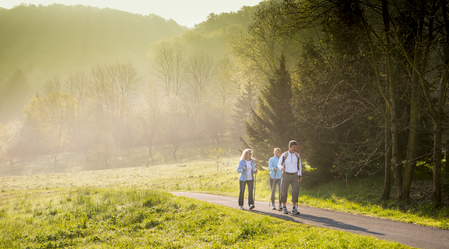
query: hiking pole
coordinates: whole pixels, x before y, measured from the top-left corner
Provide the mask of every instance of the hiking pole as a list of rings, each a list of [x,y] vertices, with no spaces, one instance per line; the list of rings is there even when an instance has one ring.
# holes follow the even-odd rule
[[[284,173],[282,173],[280,187],[281,201],[282,201],[283,190],[284,178]],[[279,208],[279,212],[283,211],[282,210],[282,208]]]
[[[255,174],[254,187],[254,202],[255,204],[256,194],[256,188],[257,174]],[[257,173],[257,170],[256,171]]]
[[[271,178],[271,173],[270,176],[270,183],[271,185],[271,180],[273,180],[272,182],[273,182],[272,186],[271,187],[271,195],[273,195],[273,192],[275,196],[276,182],[276,171],[277,170],[273,170],[274,174],[274,178],[272,179]],[[271,206],[271,204],[274,204],[272,203],[270,203],[269,206]],[[275,206],[275,205],[273,206],[274,208]],[[276,167],[274,168],[276,169]]]

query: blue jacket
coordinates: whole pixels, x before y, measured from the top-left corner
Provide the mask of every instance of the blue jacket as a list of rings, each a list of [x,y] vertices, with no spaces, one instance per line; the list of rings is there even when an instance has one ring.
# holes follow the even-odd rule
[[[273,156],[273,157],[269,159],[269,165],[270,175],[270,179],[281,179],[282,175],[282,171],[278,168],[278,169],[275,173],[274,169],[277,167],[280,157]]]
[[[241,173],[239,180],[242,181],[246,181],[246,171],[243,170],[243,169],[246,165],[246,160],[244,159],[242,160],[240,160],[238,167],[237,172]],[[254,174],[255,170],[254,161],[255,160],[251,159],[252,171],[252,177],[254,181]]]

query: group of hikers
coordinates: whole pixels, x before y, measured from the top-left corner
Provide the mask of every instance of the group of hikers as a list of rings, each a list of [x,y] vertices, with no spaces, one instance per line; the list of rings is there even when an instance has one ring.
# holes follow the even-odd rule
[[[289,141],[289,150],[281,154],[281,150],[278,148],[274,148],[274,156],[270,158],[268,164],[270,172],[271,202],[271,206],[273,210],[276,210],[275,200],[276,186],[278,187],[278,191],[279,211],[283,211],[284,215],[289,213],[286,206],[289,185],[291,185],[292,200],[293,206],[291,214],[301,214],[297,209],[299,187],[299,183],[302,179],[302,167],[300,155],[296,152],[298,144],[295,140]],[[255,208],[253,191],[255,176],[258,172],[255,168],[254,160],[252,159],[253,151],[250,149],[245,149],[242,153],[241,159],[239,163],[237,171],[241,174],[239,180],[240,191],[239,195],[238,204],[241,210],[244,210],[244,195],[246,186],[248,186],[248,199],[249,209],[251,210]]]

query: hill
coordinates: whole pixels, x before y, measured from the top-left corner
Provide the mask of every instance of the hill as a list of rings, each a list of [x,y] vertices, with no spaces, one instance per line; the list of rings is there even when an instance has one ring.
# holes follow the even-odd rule
[[[150,45],[150,47],[148,56],[150,60],[153,59],[154,51],[164,44],[169,44],[170,47],[187,55],[199,50],[207,52],[216,62],[228,53],[226,51],[227,36],[235,34],[241,31],[246,32],[248,27],[253,21],[253,16],[257,9],[266,2],[262,2],[255,6],[244,6],[239,10],[235,12],[223,13],[217,14],[211,13],[206,20],[198,24],[191,30],[189,30],[180,36],[175,36],[168,39],[161,40]]]
[[[172,20],[166,20],[159,16],[152,14],[144,16],[112,9],[101,9],[82,5],[68,6],[57,4],[46,6],[39,6],[22,4],[11,9],[0,9],[0,121],[6,121],[16,118],[21,118],[23,107],[49,78],[56,77],[83,70],[88,71],[95,65],[111,63],[113,61],[131,61],[141,73],[147,73],[150,66],[145,54],[148,46],[161,38],[167,38],[183,34],[188,28],[181,26]]]
[[[159,16],[152,14],[144,16],[108,8],[102,9],[82,5],[68,6],[57,4],[46,6],[40,6],[22,4],[11,9],[0,9],[0,80],[13,74],[15,69],[21,69],[25,74],[38,70],[45,74],[60,73],[68,69],[72,70],[113,60],[126,59],[141,62],[145,57],[145,52],[149,44],[165,37],[170,37],[183,34],[188,28],[181,26],[172,20],[166,20]]]

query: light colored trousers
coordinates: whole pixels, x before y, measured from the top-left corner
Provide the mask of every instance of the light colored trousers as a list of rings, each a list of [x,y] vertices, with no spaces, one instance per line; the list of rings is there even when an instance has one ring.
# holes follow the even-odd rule
[[[298,174],[296,173],[288,173],[284,172],[282,175],[282,184],[281,182],[282,187],[281,202],[286,204],[288,193],[289,183],[291,186],[292,202],[297,204],[298,200],[299,186],[298,178]]]

